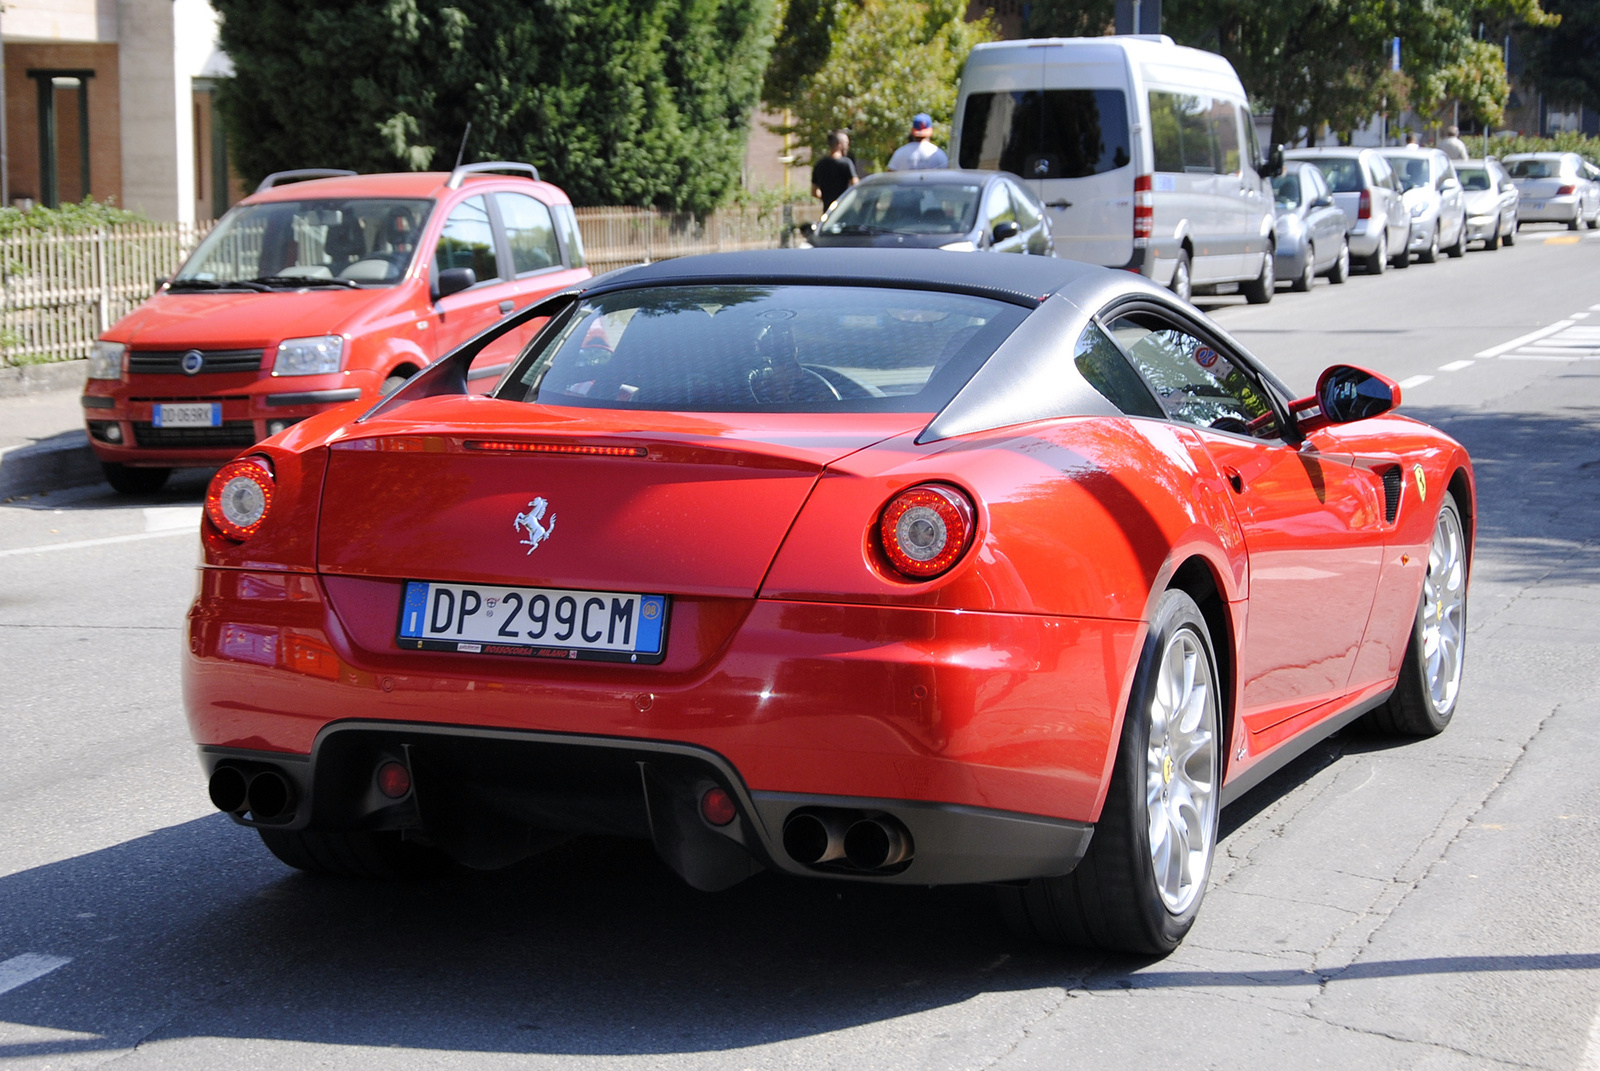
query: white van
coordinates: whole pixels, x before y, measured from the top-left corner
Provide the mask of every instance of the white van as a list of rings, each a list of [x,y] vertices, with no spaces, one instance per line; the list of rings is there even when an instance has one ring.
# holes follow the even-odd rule
[[[1245,91],[1230,64],[1219,55],[1177,45],[1166,36],[1114,36],[1094,38],[1020,40],[978,45],[969,56],[960,85],[951,149],[959,167],[1010,171],[1022,177],[1051,211],[1057,256],[1136,271],[1188,298],[1194,288],[1236,285],[1254,303],[1270,301],[1274,290],[1272,175],[1282,168],[1277,151],[1271,164],[1262,158]]]

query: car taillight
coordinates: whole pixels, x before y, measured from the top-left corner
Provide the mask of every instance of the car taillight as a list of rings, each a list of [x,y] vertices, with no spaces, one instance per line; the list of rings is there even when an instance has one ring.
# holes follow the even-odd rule
[[[206,515],[221,533],[234,541],[244,542],[257,532],[271,508],[275,491],[275,485],[268,463],[262,458],[247,458],[231,462],[218,471],[208,486],[205,503]]]
[[[1564,185],[1559,187],[1556,194],[1558,196],[1566,196],[1573,195],[1576,191],[1576,185]]]
[[[1153,234],[1154,205],[1153,198],[1153,181],[1151,175],[1138,175],[1134,181],[1134,243],[1136,247],[1147,245]]]
[[[946,571],[959,560],[971,542],[975,526],[973,507],[964,495],[944,485],[924,484],[907,489],[893,498],[884,509],[879,522],[879,533],[884,551],[891,565],[899,572],[912,579],[923,580],[937,576]]]
[[[1371,196],[1370,191],[1363,189],[1360,193],[1358,207],[1358,219],[1371,219]]]

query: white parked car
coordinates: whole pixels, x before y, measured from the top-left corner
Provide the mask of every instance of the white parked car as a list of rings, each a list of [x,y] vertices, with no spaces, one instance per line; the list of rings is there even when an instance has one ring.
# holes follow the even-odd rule
[[[1485,250],[1496,250],[1502,242],[1509,246],[1515,244],[1520,198],[1518,190],[1499,161],[1492,157],[1461,161],[1454,165],[1462,183],[1467,216],[1467,241],[1483,241]]]
[[[1273,196],[1269,181],[1282,165],[1265,160],[1258,144],[1247,96],[1233,68],[1217,54],[1179,46],[1166,37],[1113,36],[1000,42],[976,46],[968,59],[961,80],[952,140],[959,167],[1011,171],[1028,183],[1050,212],[1057,256],[1139,272],[1187,299],[1196,288],[1235,285],[1252,303],[1271,301],[1276,281]]]
[[[1398,178],[1384,157],[1372,149],[1336,146],[1326,146],[1292,150],[1285,154],[1286,161],[1305,161],[1317,166],[1330,187],[1335,202],[1345,214],[1350,256],[1358,259],[1368,274],[1382,274],[1392,262],[1396,268],[1406,268],[1410,263],[1411,217],[1403,200]]]
[[[1600,225],[1600,182],[1596,182],[1592,173],[1594,169],[1575,153],[1546,152],[1508,155],[1503,161],[1511,180],[1517,187],[1521,198],[1519,222],[1563,222],[1573,231],[1584,225],[1593,228]]]
[[[1466,214],[1462,186],[1449,158],[1440,150],[1427,148],[1385,150],[1381,154],[1394,170],[1402,189],[1402,197],[1411,218],[1411,239],[1408,250],[1423,263],[1436,262],[1441,249],[1452,257],[1462,257],[1466,250]]]

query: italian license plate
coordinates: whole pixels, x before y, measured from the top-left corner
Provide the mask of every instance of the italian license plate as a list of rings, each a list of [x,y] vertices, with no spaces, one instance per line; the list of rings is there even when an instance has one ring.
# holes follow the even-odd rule
[[[1544,202],[1532,202],[1531,208],[1536,211],[1541,211],[1545,206]]]
[[[406,581],[396,643],[403,649],[655,664],[663,660],[669,599],[663,595],[488,585]]]
[[[220,403],[162,403],[154,405],[153,424],[157,427],[219,427],[222,423],[222,407]]]

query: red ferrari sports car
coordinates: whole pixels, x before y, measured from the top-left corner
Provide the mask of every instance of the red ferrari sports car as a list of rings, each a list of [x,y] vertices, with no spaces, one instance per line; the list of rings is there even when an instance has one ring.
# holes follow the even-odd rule
[[[184,699],[215,803],[293,867],[339,875],[396,876],[444,863],[502,867],[585,832],[644,837],[688,884],[717,891],[765,868],[800,876],[903,884],[994,883],[1009,921],[1043,939],[1154,953],[1171,950],[1193,924],[1216,846],[1219,808],[1327,734],[1359,718],[1388,733],[1433,735],[1451,720],[1461,679],[1475,487],[1466,451],[1438,430],[1394,413],[1401,391],[1383,376],[1337,365],[1300,399],[1204,315],[1137,276],[1059,260],[947,256],[938,252],[797,250],[695,257],[615,272],[508,317],[364,413],[348,407],[305,420],[221,469],[206,495],[201,589],[190,613]],[[468,393],[469,365],[497,336],[545,321],[487,397]]]

